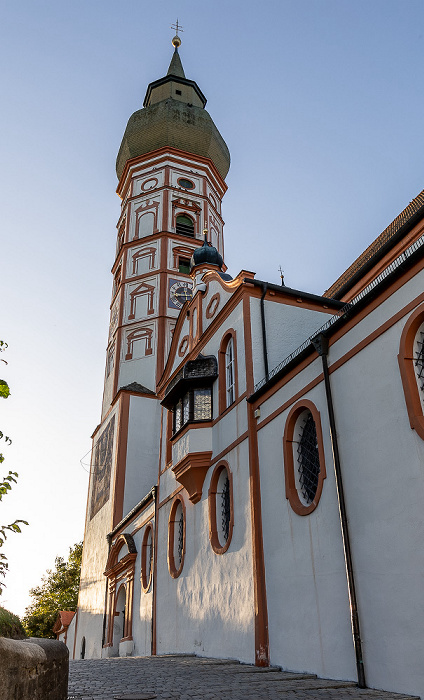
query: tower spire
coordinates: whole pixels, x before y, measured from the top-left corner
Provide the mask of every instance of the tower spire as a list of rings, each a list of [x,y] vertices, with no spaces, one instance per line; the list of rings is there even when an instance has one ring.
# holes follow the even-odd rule
[[[178,51],[178,49],[181,44],[181,39],[178,33],[183,30],[177,19],[176,23],[170,27],[173,29],[175,29],[176,33],[172,40],[172,44],[174,47],[174,53],[171,60],[168,70],[167,75],[171,75],[182,78],[185,78],[185,75],[181,60]]]

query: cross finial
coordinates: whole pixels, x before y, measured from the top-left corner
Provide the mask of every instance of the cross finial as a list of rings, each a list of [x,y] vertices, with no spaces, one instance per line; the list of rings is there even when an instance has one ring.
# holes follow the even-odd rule
[[[281,281],[281,285],[284,286],[284,276],[283,271],[281,267],[281,265],[280,264],[279,269]]]
[[[172,42],[173,46],[177,49],[181,44],[181,39],[179,35],[179,32],[183,32],[184,31],[182,27],[179,23],[178,18],[175,24],[171,25],[171,29],[175,30],[176,34],[172,40]]]

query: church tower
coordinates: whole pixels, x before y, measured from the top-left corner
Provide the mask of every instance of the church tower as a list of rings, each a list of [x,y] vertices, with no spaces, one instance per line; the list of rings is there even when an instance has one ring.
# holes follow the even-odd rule
[[[112,268],[113,284],[101,422],[94,432],[89,493],[87,507],[80,601],[80,624],[84,624],[84,611],[104,611],[105,579],[103,575],[108,554],[106,537],[157,483],[162,409],[155,390],[165,365],[176,320],[185,301],[191,298],[190,260],[194,251],[204,243],[204,229],[208,229],[208,239],[223,256],[224,249],[221,202],[227,188],[224,180],[230,165],[229,150],[205,108],[206,99],[196,82],[186,78],[178,51],[181,41],[178,35],[172,40],[174,52],[166,75],[148,85],[142,109],[135,112],[129,119],[117,157],[118,195],[122,198],[121,213],[117,225],[116,257]],[[87,636],[96,646],[102,634],[91,634]],[[98,649],[87,647],[87,656],[100,656]]]

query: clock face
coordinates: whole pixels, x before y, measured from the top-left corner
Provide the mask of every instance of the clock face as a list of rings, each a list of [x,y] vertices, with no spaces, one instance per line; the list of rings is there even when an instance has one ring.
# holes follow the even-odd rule
[[[169,279],[169,308],[181,309],[184,303],[192,298],[193,291],[192,288],[192,281]]]

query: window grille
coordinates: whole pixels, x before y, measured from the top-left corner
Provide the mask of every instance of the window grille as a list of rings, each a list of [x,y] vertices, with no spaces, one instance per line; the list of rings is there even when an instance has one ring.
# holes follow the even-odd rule
[[[181,564],[182,560],[183,547],[184,535],[184,515],[181,507],[181,512],[180,517],[178,523],[178,531],[177,554],[177,568],[179,568]]]
[[[235,389],[234,356],[234,351],[233,340],[231,337],[227,344],[225,355],[226,379],[226,407],[230,406],[235,400]]]
[[[230,520],[231,513],[230,512],[230,484],[228,475],[225,471],[225,478],[223,484],[221,495],[221,504],[222,526],[222,532],[224,543],[227,542],[229,536]]]
[[[182,235],[194,237],[194,225],[192,220],[187,216],[183,215],[179,215],[176,219],[176,233]]]
[[[173,430],[174,434],[177,432],[189,422],[211,420],[212,416],[212,393],[211,388],[200,388],[188,391],[174,406],[174,421]]]
[[[317,491],[320,468],[318,446],[316,427],[312,414],[309,412],[303,424],[297,448],[299,482],[301,494],[308,505],[312,502]]]
[[[194,407],[193,418],[195,421],[200,420],[209,420],[211,417],[211,390],[208,388],[204,389],[198,389],[194,390]]]
[[[415,362],[415,370],[419,388],[420,388],[421,392],[424,392],[424,331],[419,331],[416,338],[416,349],[415,353],[416,357]]]

